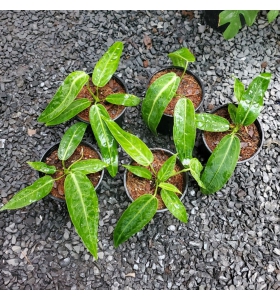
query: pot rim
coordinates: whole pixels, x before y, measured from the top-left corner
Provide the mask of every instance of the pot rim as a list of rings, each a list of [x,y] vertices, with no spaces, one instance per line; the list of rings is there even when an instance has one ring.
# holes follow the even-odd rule
[[[199,105],[198,106],[195,110],[197,113],[202,106],[204,102],[205,98],[205,90],[204,85],[200,77],[190,70],[186,69],[186,74],[193,76],[198,83],[202,90],[202,98]],[[146,85],[146,87],[145,91],[147,92],[147,90],[149,86],[149,84],[153,76],[162,71],[170,69],[174,69],[184,70],[184,68],[179,66],[168,65],[168,66],[162,68],[152,73],[152,75],[150,76]],[[173,120],[173,116],[165,113],[162,114],[166,117],[172,118]]]
[[[118,76],[114,74],[113,74],[111,78],[110,79],[112,78],[119,82],[124,87],[126,94],[129,94],[129,91],[127,86],[123,79]],[[125,112],[127,108],[125,105],[121,113],[113,119],[111,120],[116,121],[121,118],[123,117]],[[90,122],[82,118],[78,115],[74,116],[80,121],[85,123],[90,124]],[[90,77],[92,76],[92,72],[88,73],[87,73]]]
[[[258,147],[257,151],[250,157],[244,160],[238,161],[237,160],[237,164],[243,164],[251,160],[256,156],[257,156],[262,148],[264,141],[264,134],[262,124],[258,118],[254,121],[254,123],[259,131],[260,137],[260,144]],[[209,112],[211,114],[215,113],[218,110],[228,106],[231,102],[230,102],[218,106]],[[202,131],[202,139],[205,146],[210,153],[212,153],[211,149],[209,147],[206,142],[204,135],[204,131]],[[231,104],[233,104],[236,106],[238,106],[234,103]]]
[[[185,196],[187,192],[188,184],[188,176],[187,172],[183,172],[184,185],[184,189],[182,194],[179,199],[182,201]],[[132,202],[136,200],[132,198],[127,188],[126,181],[127,177],[128,169],[125,168],[124,175],[124,185],[126,193],[131,202]],[[154,148],[149,148],[152,152],[155,151],[159,150],[163,151],[167,153],[171,156],[175,154],[171,151],[170,150],[158,147],[152,147]],[[183,170],[184,168],[184,167],[182,163],[177,156],[176,163],[176,164],[180,164],[179,165]],[[156,213],[168,211],[167,207],[162,209],[158,209]],[[130,165],[133,161],[131,158],[129,163]]]
[[[41,162],[45,162],[46,157],[55,150],[58,149],[60,143],[55,143],[47,149],[41,157],[40,160]],[[101,160],[102,160],[102,158],[101,154],[95,145],[94,145],[89,142],[85,141],[81,141],[79,145],[84,145],[89,147],[95,151],[97,151],[96,152]],[[96,186],[94,187],[96,191],[99,188],[104,176],[104,169],[103,169],[99,172],[101,172],[101,175],[99,180]],[[53,200],[61,202],[66,203],[66,200],[64,199],[58,198],[54,196],[50,193],[45,197],[48,197],[52,199]],[[38,170],[39,177],[41,177],[45,175],[45,174],[39,171]]]

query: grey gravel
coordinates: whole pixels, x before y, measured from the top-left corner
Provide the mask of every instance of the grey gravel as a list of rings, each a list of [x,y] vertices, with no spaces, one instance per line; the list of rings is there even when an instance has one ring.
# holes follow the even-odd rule
[[[196,62],[189,65],[189,69],[200,77],[205,86],[205,99],[203,110],[208,111],[215,106],[235,100],[233,94],[233,74],[246,84],[261,72],[273,72],[272,81],[265,95],[265,106],[259,119],[264,126],[265,145],[253,161],[237,166],[234,174],[225,187],[215,194],[207,196],[202,195],[194,180],[190,178],[188,191],[183,201],[189,214],[188,224],[181,223],[168,212],[157,214],[145,228],[117,248],[113,246],[113,231],[117,221],[130,202],[127,197],[123,185],[123,167],[115,178],[110,178],[107,173],[99,191],[100,219],[99,225],[98,261],[94,260],[85,248],[73,227],[64,204],[45,199],[20,210],[1,212],[0,229],[0,290],[26,289],[113,290],[161,289],[176,290],[280,290],[280,249],[279,184],[280,142],[279,138],[280,120],[280,55],[279,32],[280,18],[268,26],[265,14],[260,14],[258,21],[250,27],[245,27],[231,40],[227,41],[204,22],[202,11],[193,11],[193,18],[183,17],[179,10],[165,11],[9,11],[0,11],[0,115],[0,203],[4,204],[17,192],[37,179],[37,173],[27,166],[27,162],[39,160],[45,150],[55,143],[76,119],[54,127],[47,127],[37,122],[38,117],[66,75],[75,70],[91,72],[98,59],[115,40],[124,41],[124,52],[117,73],[127,84],[130,92],[141,98],[145,95],[145,87],[151,74],[170,63],[167,54],[182,47],[188,47],[196,55]],[[122,127],[139,136],[151,147],[163,147],[175,152],[171,137],[162,135],[152,136],[141,118],[141,109],[137,108],[128,108]],[[205,159],[199,132],[194,153],[204,164]],[[152,49],[146,49],[143,39],[146,34],[152,39]],[[127,163],[127,157],[120,149],[120,163]],[[264,62],[268,62],[265,70],[260,66]],[[91,141],[91,135],[87,133],[86,140]],[[148,67],[142,64],[147,59]]]

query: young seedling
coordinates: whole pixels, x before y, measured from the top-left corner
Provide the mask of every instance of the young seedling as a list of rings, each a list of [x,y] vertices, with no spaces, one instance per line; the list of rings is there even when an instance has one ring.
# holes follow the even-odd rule
[[[47,126],[60,124],[69,120],[84,110],[90,107],[89,112],[89,119],[92,130],[103,158],[108,165],[107,169],[112,178],[116,175],[118,168],[118,159],[117,144],[103,122],[102,115],[104,101],[108,102],[115,105],[130,106],[137,106],[141,102],[139,98],[131,94],[121,93],[115,93],[108,96],[102,100],[100,96],[100,89],[108,83],[116,71],[123,51],[123,42],[117,41],[109,48],[96,64],[93,70],[91,77],[83,71],[75,71],[69,74],[60,86],[52,99],[45,109],[38,118],[38,121],[46,124]],[[78,95],[84,86],[86,86],[90,95],[89,98],[76,99]],[[95,87],[95,93],[90,87],[90,79]]]
[[[29,165],[34,169],[45,174],[45,175],[37,180],[31,185],[23,189],[14,195],[0,210],[0,211],[18,209],[29,205],[40,200],[50,194],[55,183],[59,179],[65,177],[64,186],[65,198],[69,214],[73,224],[78,234],[86,247],[93,256],[97,259],[97,238],[99,214],[98,207],[98,198],[94,186],[86,175],[102,171],[108,164],[99,159],[84,159],[82,152],[79,159],[71,163],[70,167],[66,167],[66,161],[69,159],[81,142],[85,131],[88,124],[79,122],[70,127],[65,133],[61,140],[57,153],[59,159],[62,163],[62,169],[56,169],[56,167],[40,161],[28,162]],[[56,172],[62,174],[57,178],[54,176]]]

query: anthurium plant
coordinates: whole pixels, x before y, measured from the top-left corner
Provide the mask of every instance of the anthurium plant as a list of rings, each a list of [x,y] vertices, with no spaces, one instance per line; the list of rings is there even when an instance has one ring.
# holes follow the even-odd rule
[[[153,82],[148,88],[145,96],[142,103],[141,111],[143,119],[146,124],[153,134],[157,134],[157,128],[160,121],[163,115],[164,111],[172,99],[175,95],[178,88],[181,80],[185,73],[188,67],[188,64],[195,61],[195,57],[188,48],[182,48],[172,53],[168,54],[168,56],[171,60],[174,66],[182,67],[184,70],[180,78],[173,72],[168,73],[163,75]]]
[[[102,118],[102,111],[104,107],[100,98],[99,89],[105,86],[110,80],[116,71],[123,51],[123,42],[118,41],[111,45],[108,49],[95,65],[91,77],[83,71],[75,71],[69,74],[62,83],[49,103],[38,119],[39,122],[45,123],[47,126],[60,124],[72,118],[77,115],[82,111],[90,107],[89,118],[92,130],[103,158],[108,165],[107,169],[112,178],[116,175],[118,167],[118,159],[117,144],[110,132],[106,127]],[[141,102],[139,98],[131,94],[121,93],[115,93],[106,97],[105,101],[115,105],[132,106],[137,106]],[[77,99],[79,93],[86,84],[92,99],[83,98]],[[90,88],[90,79],[96,88],[95,94]]]
[[[240,153],[240,140],[238,136],[240,135],[240,129],[254,123],[262,110],[264,103],[263,99],[270,82],[271,77],[271,73],[262,73],[253,79],[246,90],[244,84],[236,78],[234,84],[234,95],[238,102],[237,106],[232,103],[228,104],[228,111],[231,119],[229,131],[220,141],[210,156],[200,178],[203,183],[204,187],[201,187],[201,191],[205,194],[210,194],[217,191],[223,187],[232,175],[236,166]],[[197,128],[207,131],[208,123],[197,122]]]
[[[50,194],[56,180],[65,177],[64,186],[65,198],[69,214],[73,224],[77,232],[85,246],[93,256],[97,259],[97,239],[99,215],[97,194],[93,185],[87,176],[89,174],[98,172],[107,167],[108,164],[99,159],[83,159],[83,154],[66,169],[65,161],[71,157],[75,150],[81,142],[85,131],[88,125],[82,122],[78,122],[71,126],[65,133],[61,139],[57,153],[58,159],[62,161],[63,170],[58,170],[54,165],[49,165],[41,161],[28,162],[29,166],[36,170],[45,174],[29,186],[16,193],[0,210],[1,211],[19,209],[40,200]],[[51,176],[57,172],[63,173],[56,179]]]

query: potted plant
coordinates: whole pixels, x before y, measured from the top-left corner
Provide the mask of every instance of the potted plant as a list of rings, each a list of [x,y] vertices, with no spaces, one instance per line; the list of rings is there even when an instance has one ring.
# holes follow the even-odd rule
[[[195,58],[188,48],[182,48],[168,55],[174,65],[168,67],[153,74],[149,81],[145,96],[142,103],[141,112],[144,121],[150,130],[155,134],[158,132],[165,134],[172,134],[174,110],[179,99],[183,97],[190,99],[193,103],[197,112],[202,104],[204,97],[204,87],[200,79],[193,73],[187,69],[190,62],[194,62]]]
[[[270,82],[271,77],[271,73],[262,73],[253,79],[246,90],[243,83],[236,78],[234,84],[234,94],[238,102],[237,106],[232,103],[228,104],[226,113],[220,115],[230,120],[230,126],[229,130],[218,134],[211,134],[211,138],[218,137],[215,142],[216,146],[210,156],[201,175],[201,180],[205,186],[200,189],[205,194],[211,194],[221,189],[231,176],[238,162],[242,148],[245,148],[250,145],[251,141],[246,141],[242,134],[244,131],[246,134],[246,138],[253,137],[258,127],[255,124],[264,104],[263,98]],[[200,129],[207,131],[207,126],[201,126]],[[205,134],[207,133],[203,131],[204,139],[202,140],[206,141]],[[261,145],[261,138],[259,141],[259,145]],[[255,131],[254,126],[256,126]]]
[[[39,116],[38,121],[44,123],[48,126],[60,124],[76,116],[80,115],[79,120],[89,122],[93,133],[104,160],[108,165],[107,169],[112,178],[116,175],[118,167],[118,160],[117,143],[107,129],[101,117],[103,113],[108,114],[116,121],[118,117],[123,115],[125,107],[138,105],[140,101],[138,97],[127,93],[127,89],[121,79],[114,75],[118,67],[123,48],[123,42],[117,41],[108,49],[95,65],[92,73],[88,74],[83,71],[75,71],[69,74],[62,83],[45,109]],[[83,119],[85,114],[88,119]]]
[[[50,160],[54,163],[50,164],[41,161],[27,162],[32,168],[44,174],[32,184],[15,194],[0,210],[0,211],[18,209],[29,205],[51,194],[58,182],[63,181],[63,194],[65,194],[65,199],[68,211],[72,222],[77,232],[85,246],[93,256],[97,259],[97,239],[99,215],[98,208],[98,199],[96,189],[91,180],[91,175],[97,174],[98,178],[96,186],[101,182],[102,176],[98,173],[108,165],[100,159],[96,158],[86,157],[82,146],[76,154],[76,149],[82,145],[82,140],[87,124],[80,122],[73,125],[65,132],[55,153],[56,158]]]

